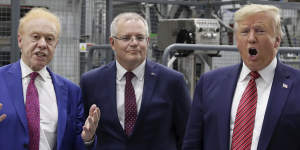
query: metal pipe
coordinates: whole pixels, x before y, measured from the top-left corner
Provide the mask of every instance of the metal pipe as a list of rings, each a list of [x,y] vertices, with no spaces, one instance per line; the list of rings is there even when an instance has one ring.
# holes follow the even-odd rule
[[[193,51],[191,50],[198,51],[236,51],[236,52],[238,51],[236,46],[234,45],[216,45],[198,44],[180,44],[177,43],[169,45],[165,50],[164,50],[162,58],[162,64],[166,66],[167,64],[168,58],[171,52],[172,52],[179,49],[182,50]],[[280,47],[278,52],[281,53],[288,53],[295,52],[300,53],[300,47]]]
[[[11,0],[11,31],[11,35],[10,58],[10,63],[12,63],[18,60],[19,60],[20,56],[20,51],[18,45],[17,37],[18,33],[18,28],[20,16],[20,1],[18,0]]]

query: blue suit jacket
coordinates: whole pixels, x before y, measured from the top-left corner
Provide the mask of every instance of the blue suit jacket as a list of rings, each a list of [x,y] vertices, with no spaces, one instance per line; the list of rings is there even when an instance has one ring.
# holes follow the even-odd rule
[[[0,149],[7,150],[23,150],[28,149],[29,137],[28,129],[28,125],[26,117],[26,113],[23,95],[22,80],[21,70],[20,65],[20,61],[0,68],[0,101],[3,105],[2,111],[0,109],[0,114],[7,113],[7,118],[2,122],[0,122]],[[53,73],[48,69],[51,76],[55,91],[56,95],[58,110],[57,137],[57,150],[77,150],[85,148],[82,140],[80,136],[84,122],[84,115],[83,104],[81,100],[80,101],[81,92],[78,86],[63,78]]]
[[[183,150],[229,150],[230,134],[230,117],[232,101],[242,64],[233,66],[213,71],[203,75],[197,85],[192,108],[183,145]],[[300,150],[300,72],[283,64],[278,61],[266,110],[262,128],[258,144],[258,150]]]
[[[125,133],[118,118],[116,102],[116,64],[113,62],[103,67],[90,71],[82,76],[81,86],[86,108],[90,107],[91,104],[95,103],[100,107],[101,113],[101,117],[97,132],[98,140],[97,149],[106,150],[176,150],[180,148],[184,134],[191,102],[188,90],[181,74],[156,63],[146,60],[144,80],[144,86],[141,106],[135,126],[132,135],[128,137]]]

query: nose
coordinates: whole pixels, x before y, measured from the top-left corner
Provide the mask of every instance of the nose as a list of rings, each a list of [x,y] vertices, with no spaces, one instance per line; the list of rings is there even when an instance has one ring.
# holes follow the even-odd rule
[[[251,43],[255,43],[256,42],[256,38],[255,33],[254,31],[250,31],[248,38],[248,42]]]
[[[130,45],[137,45],[138,43],[138,41],[136,37],[134,36],[132,36],[130,40]]]
[[[44,37],[43,37],[39,39],[38,43],[38,47],[42,49],[46,48],[47,44],[47,43]]]

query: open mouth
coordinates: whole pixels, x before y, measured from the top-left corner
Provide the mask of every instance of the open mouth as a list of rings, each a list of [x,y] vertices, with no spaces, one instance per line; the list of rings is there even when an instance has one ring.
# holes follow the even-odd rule
[[[257,50],[254,48],[249,48],[249,51],[248,51],[251,56],[253,56],[257,55]]]
[[[34,54],[40,57],[45,57],[46,55],[46,54],[41,52],[38,52]]]

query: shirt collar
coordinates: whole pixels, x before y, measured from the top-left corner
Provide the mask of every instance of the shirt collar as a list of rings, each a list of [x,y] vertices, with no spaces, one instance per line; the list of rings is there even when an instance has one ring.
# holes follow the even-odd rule
[[[274,57],[271,63],[267,66],[261,70],[260,70],[257,72],[261,75],[260,76],[265,82],[270,83],[272,82],[275,72],[275,70],[277,63],[277,59],[278,58]],[[244,62],[243,65],[240,76],[240,81],[242,81],[246,79],[248,75],[251,71],[245,64]]]
[[[22,59],[20,60],[20,64],[22,72],[22,79],[23,79],[31,74],[33,71],[27,64],[26,65]],[[39,73],[40,78],[41,76],[42,81],[47,81],[45,80],[51,78],[49,73],[46,68],[46,66],[44,67],[39,71],[36,72]]]
[[[145,67],[146,60],[144,60],[138,67],[131,71],[134,73],[138,80],[143,80],[144,77]],[[123,68],[117,60],[116,60],[117,76],[117,80],[119,80],[120,81],[124,76],[127,71],[124,67]]]

